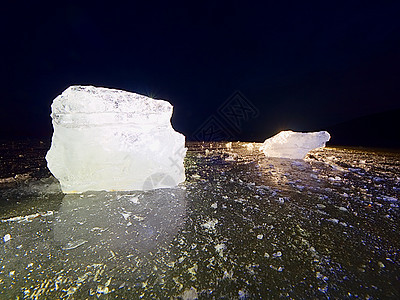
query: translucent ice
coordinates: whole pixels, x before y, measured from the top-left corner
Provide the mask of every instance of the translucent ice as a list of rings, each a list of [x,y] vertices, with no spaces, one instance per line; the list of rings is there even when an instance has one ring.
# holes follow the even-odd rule
[[[324,147],[326,142],[330,140],[330,134],[326,131],[303,133],[304,132],[283,131],[270,138],[265,140],[263,144],[260,148],[264,153],[267,157],[276,157],[294,159],[303,159],[308,152],[316,148]]]
[[[60,182],[63,192],[82,192],[90,190],[144,190],[162,187],[172,187],[185,180],[183,161],[186,153],[185,142],[185,137],[173,129],[170,120],[173,108],[169,102],[162,100],[155,100],[145,96],[120,90],[87,86],[72,86],[67,89],[53,101],[51,114],[54,130],[51,147],[47,154],[46,158],[50,171]]]

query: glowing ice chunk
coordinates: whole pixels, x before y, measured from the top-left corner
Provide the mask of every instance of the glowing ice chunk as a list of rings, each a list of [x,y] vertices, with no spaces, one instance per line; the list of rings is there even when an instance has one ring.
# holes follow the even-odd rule
[[[185,142],[185,137],[173,129],[170,120],[173,108],[169,102],[162,100],[155,100],[145,96],[120,90],[87,86],[72,86],[67,89],[53,101],[51,114],[54,130],[51,147],[46,157],[49,169],[60,182],[63,192],[82,192],[90,190],[143,190],[161,187],[172,187],[185,180],[183,161],[186,153]]]
[[[266,140],[260,148],[264,153],[267,157],[276,157],[294,159],[303,159],[309,151],[320,147],[324,147],[326,142],[330,140],[330,135],[327,131],[313,132],[308,133],[288,131],[282,131],[274,136]]]

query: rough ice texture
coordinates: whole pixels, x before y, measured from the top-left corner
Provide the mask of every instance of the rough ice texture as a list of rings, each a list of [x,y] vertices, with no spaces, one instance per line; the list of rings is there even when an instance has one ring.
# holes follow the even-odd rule
[[[93,190],[144,190],[162,187],[172,187],[185,180],[185,175],[183,162],[186,152],[184,136],[173,129],[170,120],[173,108],[169,102],[162,100],[156,100],[137,94],[120,90],[87,86],[71,86],[53,100],[51,116],[54,130],[51,147],[46,156],[49,169],[60,182],[62,190],[66,193]]]
[[[264,153],[268,157],[274,157],[294,159],[303,159],[309,151],[320,147],[324,147],[326,142],[330,140],[330,134],[326,131],[303,133],[304,132],[283,131],[270,138],[265,140],[263,144],[260,148]]]

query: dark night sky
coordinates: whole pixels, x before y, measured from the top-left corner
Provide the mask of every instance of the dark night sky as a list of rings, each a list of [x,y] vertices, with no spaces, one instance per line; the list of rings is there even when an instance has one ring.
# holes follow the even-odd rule
[[[173,126],[190,139],[213,117],[235,140],[261,141],[283,129],[312,131],[331,127],[336,124],[376,113],[399,110],[400,106],[400,1],[378,1],[371,5],[364,1],[300,1],[272,1],[268,4],[250,4],[244,1],[219,2],[215,1],[188,2],[184,5],[167,1],[160,3],[142,1],[138,4],[120,5],[115,2],[84,4],[63,3],[50,6],[40,5],[38,1],[27,4],[17,2],[3,6],[0,20],[2,41],[1,48],[1,86],[0,137],[34,136],[51,137],[50,104],[54,98],[72,84],[88,84],[122,89],[168,100],[174,105]],[[244,117],[235,129],[221,115],[221,109],[235,91],[239,91],[259,115]]]

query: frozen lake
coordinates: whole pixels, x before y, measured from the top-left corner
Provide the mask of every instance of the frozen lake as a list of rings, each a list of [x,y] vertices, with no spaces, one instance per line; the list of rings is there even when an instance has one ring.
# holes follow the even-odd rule
[[[187,181],[176,188],[137,192],[92,192],[66,195],[62,194],[58,183],[47,169],[44,157],[49,145],[36,142],[29,143],[15,142],[0,145],[0,298],[53,299],[59,298],[82,299],[163,299],[167,298],[190,299],[329,298],[400,299],[400,153],[375,151],[371,149],[327,148],[312,151],[304,160],[266,158],[257,148],[262,144],[246,143],[203,143],[189,143],[185,164]]]

